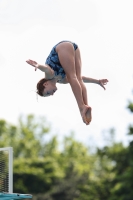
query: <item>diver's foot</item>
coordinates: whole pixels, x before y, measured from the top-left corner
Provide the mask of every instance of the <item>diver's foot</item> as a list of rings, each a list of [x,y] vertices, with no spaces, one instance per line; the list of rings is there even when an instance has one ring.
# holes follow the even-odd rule
[[[88,122],[89,125],[92,120],[92,113],[91,112],[92,108],[90,106],[87,110],[86,114],[85,114],[87,122]]]

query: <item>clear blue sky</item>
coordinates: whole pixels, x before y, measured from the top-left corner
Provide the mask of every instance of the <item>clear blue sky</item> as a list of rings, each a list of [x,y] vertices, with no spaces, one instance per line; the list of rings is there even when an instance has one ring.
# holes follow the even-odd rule
[[[133,6],[133,0],[114,0],[110,1],[104,0],[86,0],[82,1],[78,0],[11,0],[0,0],[0,92],[1,90],[0,118],[3,118],[12,123],[16,123],[20,113],[27,114],[32,113],[36,115],[43,115],[52,124],[52,133],[58,133],[58,136],[61,137],[70,133],[70,131],[74,131],[76,138],[83,142],[96,143],[100,145],[102,142],[101,132],[115,126],[117,132],[116,139],[125,141],[125,135],[128,124],[132,121],[132,117],[129,113],[126,108],[128,100],[132,98],[133,80],[133,14],[132,10]],[[33,68],[26,64],[25,60],[31,58],[42,64],[43,64],[52,47],[61,40],[71,40],[78,44],[81,51],[83,70],[83,75],[98,79],[107,78],[109,81],[106,92],[97,85],[89,84],[86,85],[88,94],[89,103],[93,110],[93,120],[90,126],[83,125],[76,102],[69,85],[58,85],[58,91],[54,96],[47,98],[39,98],[37,102],[35,91],[38,80],[43,77],[43,73],[39,71],[35,72]]]

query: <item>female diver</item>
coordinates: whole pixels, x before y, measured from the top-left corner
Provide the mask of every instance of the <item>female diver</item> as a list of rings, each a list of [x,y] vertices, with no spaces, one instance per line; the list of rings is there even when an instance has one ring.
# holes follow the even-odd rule
[[[45,97],[52,95],[57,91],[56,83],[62,83],[64,84],[69,83],[76,99],[83,122],[87,125],[91,122],[92,118],[91,112],[91,108],[88,104],[87,95],[87,91],[84,83],[94,83],[98,84],[105,89],[104,85],[107,84],[108,80],[106,79],[99,79],[101,80],[94,79],[87,77],[81,75],[81,60],[80,51],[77,45],[77,44],[74,43],[70,41],[61,41],[53,47],[49,55],[46,60],[45,65],[38,64],[36,61],[31,60],[27,60],[26,62],[34,67],[35,67],[35,71],[38,69],[45,73],[45,78],[42,78],[37,84],[37,92],[40,96]]]

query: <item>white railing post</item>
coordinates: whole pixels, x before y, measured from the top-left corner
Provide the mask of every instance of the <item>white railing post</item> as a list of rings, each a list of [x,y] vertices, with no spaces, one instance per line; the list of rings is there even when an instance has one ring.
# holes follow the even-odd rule
[[[9,193],[13,193],[13,148],[11,147],[6,147],[4,148],[0,148],[0,151],[8,151],[8,175],[9,177],[8,190]]]

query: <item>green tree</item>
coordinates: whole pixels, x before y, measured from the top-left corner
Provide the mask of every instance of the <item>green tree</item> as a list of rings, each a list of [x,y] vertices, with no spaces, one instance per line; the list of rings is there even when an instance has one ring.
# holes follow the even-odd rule
[[[44,151],[42,151],[42,147],[45,140],[45,135],[49,132],[50,128],[44,117],[36,117],[32,115],[25,116],[21,115],[18,120],[18,124],[16,126],[9,123],[4,120],[0,120],[0,146],[3,147],[8,146],[12,146],[14,150],[14,158],[21,158],[19,157],[27,158],[37,157],[42,155],[43,153],[44,155]]]
[[[59,150],[59,144],[56,136],[51,137],[51,139],[45,141],[45,135],[50,132],[50,128],[44,119],[45,118],[37,118],[32,115],[28,115],[27,117],[23,116],[19,117],[18,123],[16,126],[9,123],[4,120],[0,120],[0,140],[0,145],[4,147],[7,146],[12,146],[14,150],[14,192],[40,194],[45,197],[48,196],[54,199],[58,194],[58,198],[62,193],[66,195],[66,199],[68,195],[70,197],[73,191],[79,191],[75,193],[76,197],[81,194],[81,190],[85,189],[84,185],[87,184],[88,177],[91,172],[92,165],[93,161],[88,152],[88,150],[82,143],[75,141],[74,136],[66,137],[62,144],[62,150]],[[70,191],[70,186],[74,185],[71,188],[71,193]]]
[[[116,199],[123,200],[131,200],[133,197],[133,189],[132,191],[133,185],[133,141],[132,137],[133,133],[133,126],[131,123],[128,128],[128,134],[130,138],[130,141],[128,146],[124,146],[123,143],[117,143],[114,141],[108,145],[101,149],[98,149],[97,153],[99,162],[98,163],[98,172],[96,169],[97,175],[97,180],[93,186],[93,197],[97,196],[98,197],[94,199],[118,200]],[[129,102],[128,108],[132,114],[133,112],[133,103]]]
[[[50,127],[45,118],[43,117],[36,117],[32,115],[20,116],[17,125],[12,125],[4,120],[0,120],[0,147],[12,146],[14,150],[14,192],[27,193],[33,193],[33,200],[94,200],[92,199],[98,200],[102,199],[111,200],[131,200],[133,196],[133,142],[133,124],[129,125],[128,132],[130,139],[129,145],[125,146],[120,142],[115,142],[114,137],[115,133],[113,129],[108,132],[109,140],[103,148],[97,148],[95,153],[90,153],[89,148],[80,142],[76,141],[72,133],[69,137],[65,137],[60,150],[60,144],[56,136],[50,136]],[[133,103],[129,102],[128,108],[133,114]],[[49,133],[49,140],[45,139]]]
[[[75,140],[72,134],[71,136],[67,137],[65,137],[63,142],[62,145],[62,151],[60,151],[57,162],[60,163],[60,168],[59,166],[58,170],[64,172],[62,173],[63,177],[59,179],[59,178],[54,181],[51,189],[46,192],[45,194],[41,194],[37,195],[34,196],[35,200],[40,200],[38,199],[45,200],[45,199],[52,200],[57,200],[55,199],[62,200],[66,200],[73,199],[78,200],[76,199],[88,200],[88,194],[89,196],[88,189],[88,184],[89,174],[91,174],[91,170],[93,167],[94,160],[93,156],[89,156],[88,148],[83,145],[82,143],[75,141]],[[84,198],[80,198],[81,196],[83,197],[84,196]]]
[[[116,176],[114,180],[114,186],[112,190],[112,196],[114,197],[109,199],[112,200],[119,197],[120,200],[131,200],[133,197],[133,140],[131,136],[133,136],[133,124],[128,126],[128,134],[130,137],[131,138],[128,146],[126,147],[121,148],[115,155],[115,157],[111,154],[110,156],[114,157],[115,165],[114,170],[116,174]],[[129,101],[128,108],[132,114],[133,112],[133,103]]]

